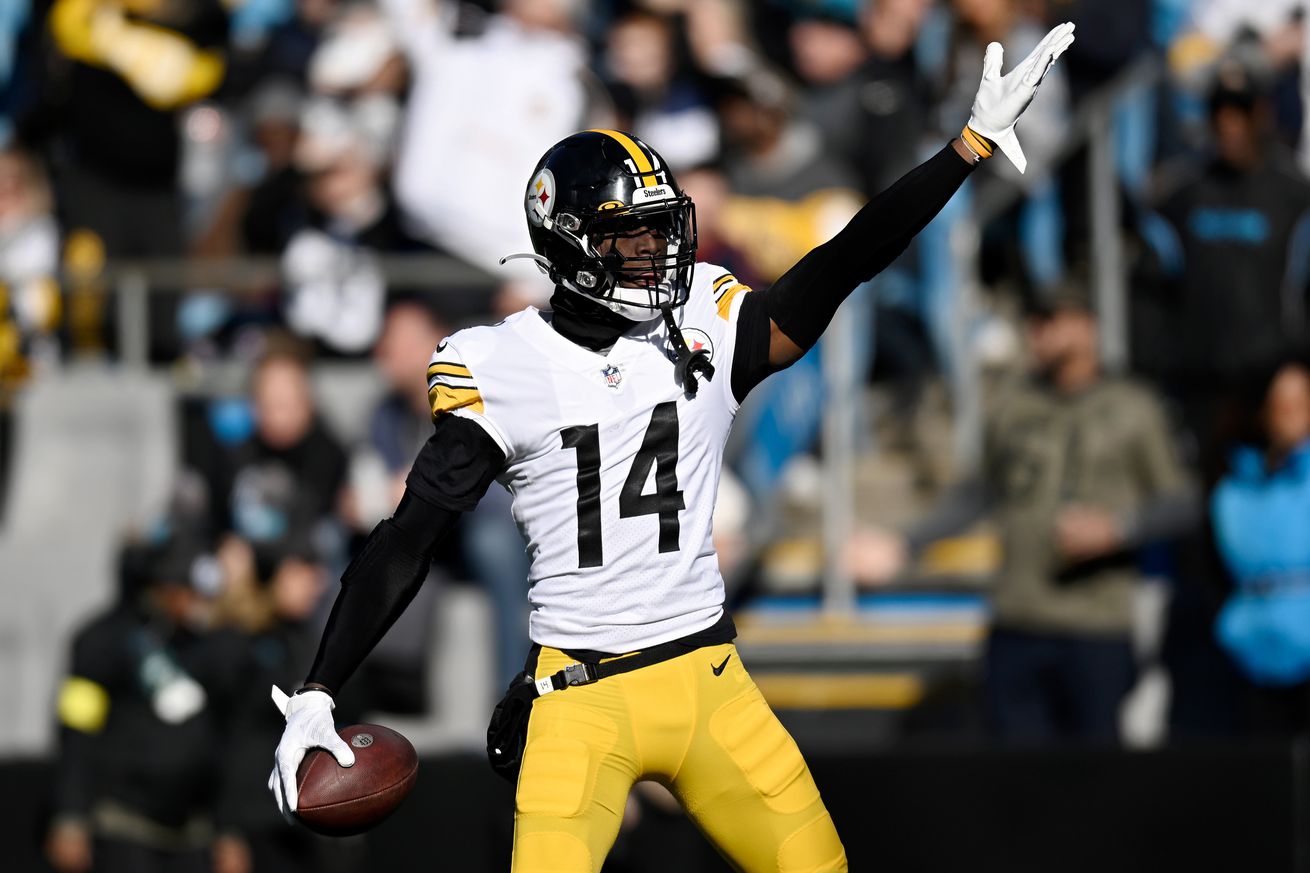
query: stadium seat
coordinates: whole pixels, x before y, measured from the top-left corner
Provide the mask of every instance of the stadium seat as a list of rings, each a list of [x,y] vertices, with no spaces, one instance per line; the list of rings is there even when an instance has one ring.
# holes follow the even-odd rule
[[[92,366],[74,366],[37,380],[23,395],[18,408],[13,481],[0,540],[0,563],[6,583],[6,609],[0,612],[0,658],[13,668],[0,672],[0,692],[7,704],[0,708],[0,754],[49,752],[54,736],[52,720],[54,690],[66,660],[67,641],[78,624],[111,601],[114,589],[114,557],[124,531],[144,526],[164,509],[173,475],[176,443],[172,396],[165,378]]]

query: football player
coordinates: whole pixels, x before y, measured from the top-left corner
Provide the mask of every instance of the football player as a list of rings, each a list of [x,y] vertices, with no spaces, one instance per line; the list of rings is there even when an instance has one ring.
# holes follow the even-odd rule
[[[380,523],[347,569],[306,685],[290,697],[273,689],[287,719],[269,785],[284,813],[296,809],[296,768],[308,749],[323,746],[347,767],[354,756],[333,730],[333,696],[415,595],[442,534],[496,481],[510,491],[529,556],[532,654],[525,675],[498,710],[488,754],[517,767],[514,872],[599,871],[619,828],[626,797],[636,780],[651,779],[667,786],[703,832],[736,868],[748,871],[845,871],[845,852],[800,752],[758,691],[737,654],[711,537],[711,520],[726,437],[740,402],[761,379],[797,360],[816,342],[846,295],[889,264],[997,147],[1024,168],[1014,125],[1052,64],[1073,40],[1073,24],[1057,26],[1014,71],[1001,77],[1002,47],[990,44],[971,118],[960,136],[866,205],[835,238],[813,250],[767,290],[756,294],[719,266],[697,264],[694,208],[657,152],[633,136],[614,130],[590,130],[566,138],[547,151],[529,179],[525,201],[534,258],[556,284],[550,312],[529,308],[496,325],[459,331],[436,349],[427,372],[435,429],[408,476],[406,492],[393,517]],[[513,749],[512,699],[527,700],[526,745]]]

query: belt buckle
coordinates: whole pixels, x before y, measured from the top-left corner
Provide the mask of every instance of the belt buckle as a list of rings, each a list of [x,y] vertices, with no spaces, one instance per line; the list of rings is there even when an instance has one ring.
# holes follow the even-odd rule
[[[593,665],[582,663],[574,663],[563,668],[567,685],[572,686],[591,684],[597,681]]]

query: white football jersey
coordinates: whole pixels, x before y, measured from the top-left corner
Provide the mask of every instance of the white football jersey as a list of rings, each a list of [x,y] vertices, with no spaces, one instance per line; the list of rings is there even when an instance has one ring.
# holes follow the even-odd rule
[[[545,646],[624,652],[644,648],[707,628],[723,615],[724,590],[712,541],[712,519],[726,438],[738,408],[730,386],[738,312],[748,289],[721,267],[698,264],[688,302],[674,313],[688,347],[708,350],[715,372],[712,380],[699,379],[699,392],[690,398],[674,380],[674,352],[661,317],[635,325],[604,355],[565,340],[549,323],[550,314],[529,308],[496,325],[460,330],[436,349],[427,372],[434,415],[455,414],[479,423],[508,458],[499,480],[513,494],[513,512],[530,555],[530,639]]]

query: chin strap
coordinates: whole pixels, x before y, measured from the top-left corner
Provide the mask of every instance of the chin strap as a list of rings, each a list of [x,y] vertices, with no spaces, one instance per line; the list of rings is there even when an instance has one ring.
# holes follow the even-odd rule
[[[662,303],[659,308],[669,333],[670,340],[677,356],[675,367],[675,377],[689,395],[694,397],[698,390],[696,374],[700,374],[708,381],[713,380],[714,368],[710,362],[708,353],[703,349],[692,351],[688,348],[673,316],[670,303]]]

